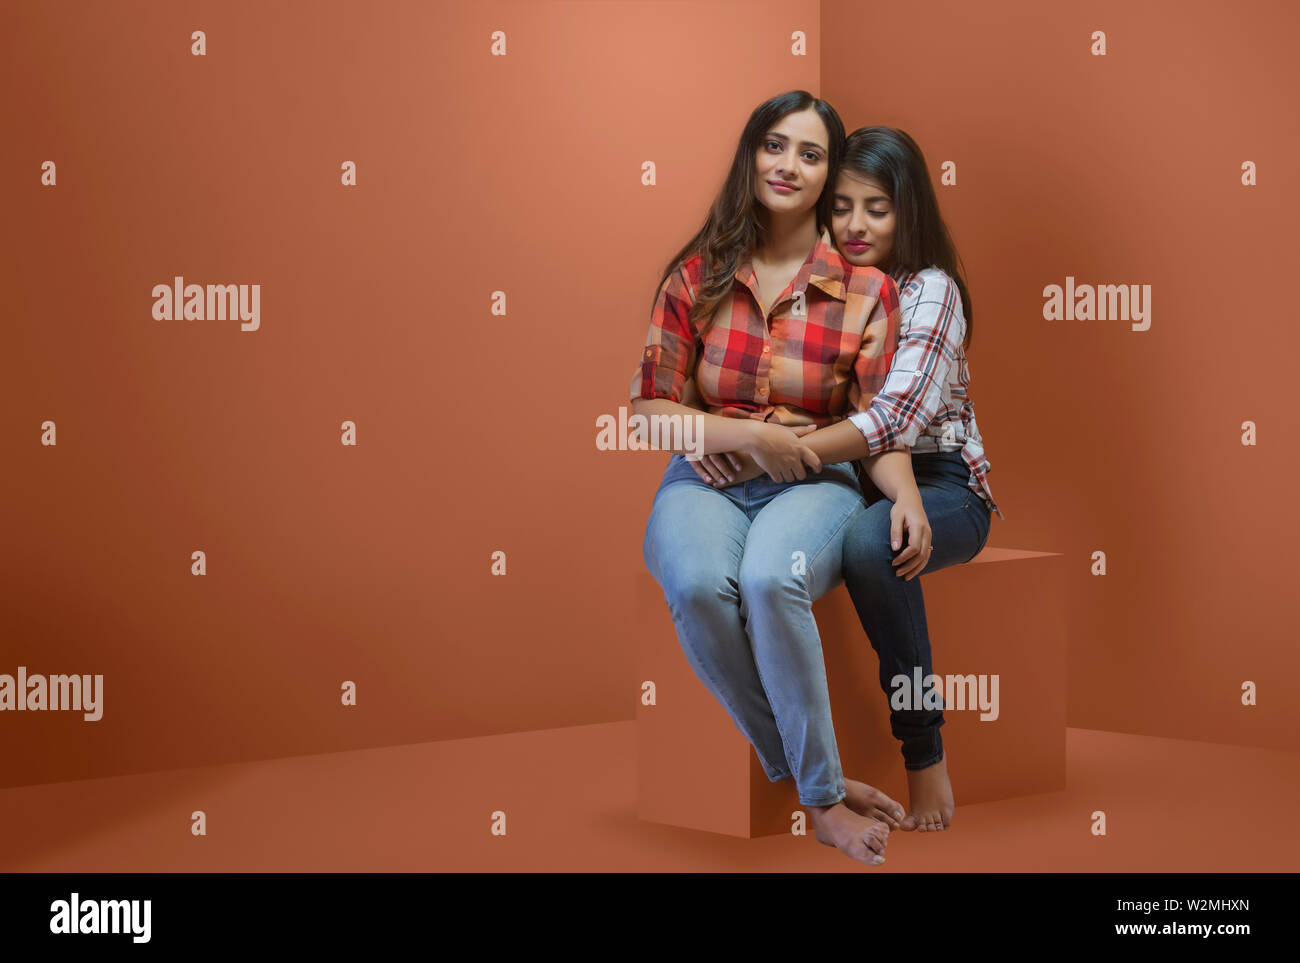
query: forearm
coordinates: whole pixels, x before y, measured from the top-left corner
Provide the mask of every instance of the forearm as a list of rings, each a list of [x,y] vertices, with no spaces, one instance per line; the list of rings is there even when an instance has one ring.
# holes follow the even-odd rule
[[[814,452],[824,465],[846,461],[855,461],[866,457],[869,449],[866,439],[856,426],[846,419],[804,435],[802,442]]]
[[[914,476],[911,457],[911,449],[898,449],[880,453],[867,459],[864,464],[864,470],[872,482],[886,498],[898,503],[900,497],[913,496],[919,498],[920,494]]]
[[[856,461],[866,458],[864,469],[874,485],[890,500],[897,501],[902,494],[914,493],[919,495],[911,463],[911,450],[906,448],[881,452],[867,459],[868,443],[861,431],[848,418],[804,436],[803,442],[817,454],[824,465],[845,461]]]
[[[631,404],[632,414],[649,417],[679,416],[684,427],[687,419],[697,419],[693,433],[689,437],[695,442],[689,449],[690,453],[702,455],[735,451],[747,448],[753,440],[756,423],[751,419],[726,417],[707,413],[695,408],[663,398],[650,399],[634,399]],[[688,449],[682,445],[682,432],[673,431],[671,438],[665,436],[667,432],[652,432],[661,449],[685,453]],[[637,432],[643,443],[649,442],[644,432]]]

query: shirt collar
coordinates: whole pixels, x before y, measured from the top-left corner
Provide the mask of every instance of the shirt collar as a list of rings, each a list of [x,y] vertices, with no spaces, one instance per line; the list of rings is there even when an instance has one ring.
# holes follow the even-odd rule
[[[823,226],[817,243],[795,276],[793,287],[795,293],[805,292],[809,285],[817,287],[828,295],[841,301],[845,300],[845,283],[847,264],[834,246],[829,230]],[[758,302],[758,293],[750,258],[748,254],[737,269],[735,280],[749,287]]]
[[[829,295],[841,301],[845,300],[845,280],[847,269],[847,263],[835,248],[829,230],[823,228],[817,244],[804,268],[809,270],[807,283],[814,285]]]

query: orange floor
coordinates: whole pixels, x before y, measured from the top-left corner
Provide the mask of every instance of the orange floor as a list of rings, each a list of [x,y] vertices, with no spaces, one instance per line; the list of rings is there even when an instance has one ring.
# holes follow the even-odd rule
[[[6,871],[459,871],[494,870],[687,871],[1293,871],[1300,867],[1300,832],[1289,817],[1300,789],[1300,754],[1070,729],[1067,791],[963,807],[958,784],[955,823],[946,834],[893,833],[884,867],[865,867],[806,837],[785,836],[746,840],[647,823],[636,818],[635,723],[629,721],[0,790],[0,823],[6,828],[0,868]],[[1107,812],[1109,836],[1090,835],[1090,813]],[[190,813],[207,812],[207,837],[190,835]],[[506,812],[506,836],[489,833],[493,810]]]

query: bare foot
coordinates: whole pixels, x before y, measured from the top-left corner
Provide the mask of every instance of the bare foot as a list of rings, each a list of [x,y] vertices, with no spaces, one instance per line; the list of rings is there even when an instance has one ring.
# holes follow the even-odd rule
[[[892,829],[899,829],[904,815],[902,806],[882,792],[862,782],[845,777],[846,796],[843,802],[852,810],[860,815],[879,820],[890,825]]]
[[[950,827],[955,806],[953,794],[946,767],[946,750],[939,762],[920,770],[907,770],[909,793],[909,813],[902,819],[900,828],[905,831],[942,831]]]
[[[841,802],[830,806],[805,806],[810,815],[814,828],[815,838],[824,845],[833,846],[852,858],[870,865],[878,865],[883,863],[889,828],[884,822],[858,815]]]

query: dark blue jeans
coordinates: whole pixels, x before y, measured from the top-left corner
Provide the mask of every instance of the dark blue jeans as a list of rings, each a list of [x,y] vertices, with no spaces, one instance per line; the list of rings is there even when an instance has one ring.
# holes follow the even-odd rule
[[[843,577],[868,640],[879,656],[879,683],[888,698],[899,688],[892,683],[897,675],[912,679],[917,666],[923,678],[931,674],[932,663],[921,582],[922,575],[971,560],[986,544],[992,515],[984,501],[967,484],[970,472],[959,452],[912,454],[912,466],[932,533],[933,551],[926,567],[910,581],[898,576],[892,561],[907,545],[907,541],[895,552],[890,543],[892,499],[881,497],[854,518],[846,532],[842,555]],[[944,721],[941,709],[895,709],[891,703],[890,723],[893,734],[900,741],[906,769],[922,769],[941,761],[943,749],[939,730]]]

